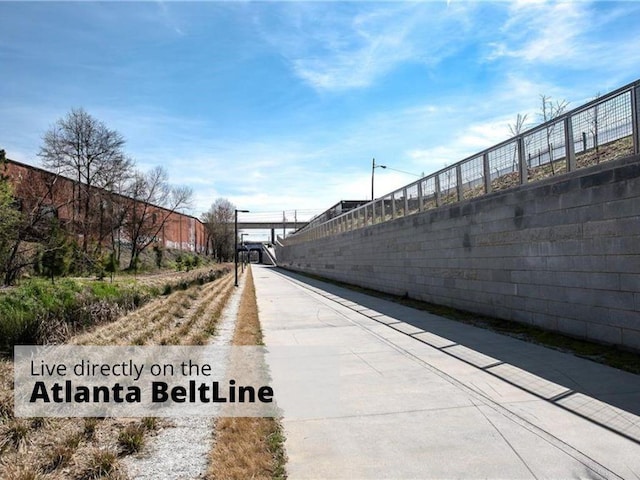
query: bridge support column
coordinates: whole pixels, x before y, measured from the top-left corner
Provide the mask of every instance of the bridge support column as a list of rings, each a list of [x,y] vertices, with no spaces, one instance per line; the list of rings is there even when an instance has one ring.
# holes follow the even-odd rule
[[[275,230],[273,227],[271,230],[271,243],[274,244],[275,244]]]

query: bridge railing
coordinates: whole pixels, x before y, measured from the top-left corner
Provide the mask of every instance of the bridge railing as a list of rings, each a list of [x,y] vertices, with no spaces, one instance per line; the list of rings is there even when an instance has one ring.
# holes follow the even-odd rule
[[[622,157],[640,153],[640,80],[628,85],[498,144],[368,203],[329,220],[322,218],[312,221],[302,230],[281,241],[287,245],[325,237],[373,225],[517,186]]]

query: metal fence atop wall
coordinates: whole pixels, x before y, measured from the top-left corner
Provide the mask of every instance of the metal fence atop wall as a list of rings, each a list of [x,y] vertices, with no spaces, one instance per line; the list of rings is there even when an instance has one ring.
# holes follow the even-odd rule
[[[384,196],[329,220],[323,217],[313,220],[304,229],[283,239],[283,243],[288,245],[321,238],[365,227],[516,186],[631,155],[640,153],[640,79],[545,123],[530,129],[515,137],[489,148]]]

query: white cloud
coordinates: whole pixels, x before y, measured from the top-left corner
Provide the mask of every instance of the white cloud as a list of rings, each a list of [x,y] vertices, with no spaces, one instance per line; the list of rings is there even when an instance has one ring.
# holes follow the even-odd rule
[[[285,23],[276,29],[263,27],[263,33],[268,40],[290,63],[296,75],[317,90],[344,90],[367,87],[402,63],[410,62],[434,65],[458,46],[457,38],[468,28],[467,12],[472,6],[466,4],[446,6],[430,2],[369,4],[355,13],[351,9],[360,6],[332,9],[331,14],[324,13],[327,5],[304,3],[288,7],[282,18]]]
[[[510,137],[508,127],[510,120],[504,118],[487,122],[475,124],[459,130],[453,139],[443,144],[428,148],[411,150],[408,154],[416,163],[420,162],[435,168],[425,173],[429,174],[446,166],[453,164],[505,140]]]
[[[572,60],[583,51],[584,33],[589,29],[591,20],[588,10],[589,6],[587,2],[554,2],[550,3],[542,1],[519,1],[511,4],[509,10],[509,17],[502,27],[502,39],[491,43],[492,51],[488,56],[488,60],[494,60],[504,57],[512,57],[529,62],[554,63]]]

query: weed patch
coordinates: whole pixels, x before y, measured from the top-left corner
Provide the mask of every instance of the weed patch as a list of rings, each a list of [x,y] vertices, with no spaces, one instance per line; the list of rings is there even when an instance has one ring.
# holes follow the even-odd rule
[[[17,465],[7,464],[0,470],[1,478],[4,478],[14,480],[42,480],[45,478],[44,474],[34,467],[30,465]]]
[[[117,453],[112,449],[107,449],[93,448],[85,458],[83,464],[77,477],[78,480],[95,480],[103,478],[115,480],[121,478],[119,471],[119,463]]]
[[[144,442],[145,429],[142,424],[129,424],[122,430],[120,432],[118,436],[118,444],[122,455],[127,455],[139,452],[144,446],[145,440]]]
[[[54,445],[51,450],[46,451],[43,467],[44,472],[51,472],[68,464],[75,451],[75,448],[64,443]]]
[[[30,429],[29,423],[27,421],[19,419],[12,419],[0,427],[0,452],[4,452],[6,450],[14,450],[19,451],[24,449],[28,444]]]

